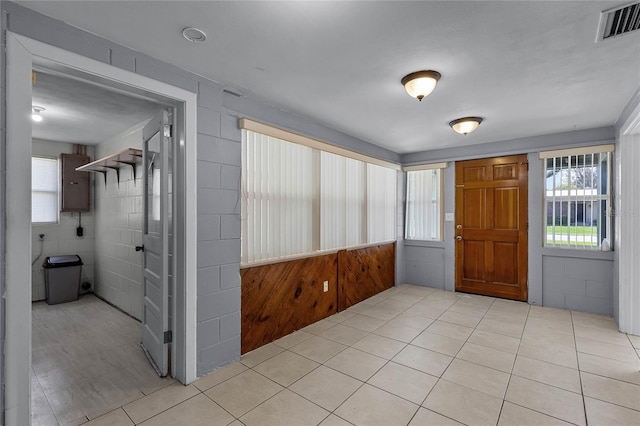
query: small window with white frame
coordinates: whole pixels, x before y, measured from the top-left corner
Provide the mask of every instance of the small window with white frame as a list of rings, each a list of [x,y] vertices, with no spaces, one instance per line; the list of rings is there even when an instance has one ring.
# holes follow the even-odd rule
[[[58,160],[54,158],[34,157],[32,159],[32,223],[57,223],[58,219]]]
[[[540,157],[544,162],[544,246],[549,247],[600,250],[605,239],[611,245],[611,226],[610,213],[611,203],[611,168],[613,145],[601,145],[591,147],[541,152]]]
[[[412,166],[404,168],[407,173],[406,200],[405,238],[409,240],[442,240],[443,211],[442,188],[443,183],[442,174],[442,169],[446,167],[446,163],[417,166]]]

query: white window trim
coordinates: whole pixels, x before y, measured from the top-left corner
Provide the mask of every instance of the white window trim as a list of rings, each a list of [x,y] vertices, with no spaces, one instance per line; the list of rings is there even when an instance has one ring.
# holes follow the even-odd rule
[[[433,170],[440,169],[440,177],[439,188],[440,196],[438,200],[439,213],[440,219],[438,224],[439,228],[438,232],[439,238],[435,239],[409,238],[407,234],[408,218],[409,210],[407,207],[408,199],[407,195],[405,198],[405,226],[404,239],[410,241],[444,241],[444,171],[448,166],[448,162],[442,162],[438,163],[431,163],[408,166],[405,166],[401,169],[406,173],[413,171],[418,171]],[[408,191],[408,180],[405,192]]]
[[[392,169],[397,171],[401,169],[400,165],[395,163],[383,160],[343,148],[315,139],[275,127],[246,118],[239,118],[239,126],[241,129],[248,130],[290,142],[306,146],[315,149],[328,152],[350,158]]]
[[[542,162],[543,169],[546,170],[546,163],[544,160],[561,157],[574,157],[590,155],[598,153],[610,153],[608,166],[607,181],[607,194],[590,195],[588,201],[606,201],[607,205],[606,220],[604,225],[606,230],[607,240],[613,250],[613,227],[609,216],[614,206],[612,205],[613,197],[613,181],[612,177],[614,157],[612,154],[615,150],[615,144],[602,144],[600,145],[595,145],[564,149],[543,151],[539,151],[539,158]],[[594,251],[601,250],[602,241],[597,241],[597,246],[575,245],[568,244],[566,245],[547,244],[547,203],[551,198],[554,203],[558,201],[564,202],[580,201],[577,194],[579,190],[575,190],[576,194],[572,195],[569,189],[566,195],[562,194],[549,197],[550,192],[553,196],[553,191],[546,189],[546,185],[543,181],[543,212],[542,241],[543,247],[566,250],[581,250]],[[583,190],[583,201],[586,194],[587,190]],[[598,224],[599,229],[602,224]]]

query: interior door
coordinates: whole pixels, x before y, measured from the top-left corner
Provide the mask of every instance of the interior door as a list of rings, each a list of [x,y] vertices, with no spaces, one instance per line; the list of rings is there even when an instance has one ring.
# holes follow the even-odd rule
[[[527,155],[512,156],[456,162],[456,291],[466,292],[524,301],[527,301],[528,235],[528,168]]]
[[[160,376],[166,376],[168,372],[168,353],[170,340],[168,302],[169,263],[168,258],[168,189],[168,153],[171,141],[170,111],[162,110],[143,128],[143,161],[144,213],[142,239],[143,261],[143,281],[142,346],[149,359]]]

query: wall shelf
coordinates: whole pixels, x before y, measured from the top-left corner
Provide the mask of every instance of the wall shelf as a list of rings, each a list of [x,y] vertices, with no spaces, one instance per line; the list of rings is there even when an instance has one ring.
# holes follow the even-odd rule
[[[94,172],[103,174],[106,187],[107,179],[107,172],[110,170],[115,170],[117,178],[118,184],[120,180],[120,168],[126,165],[131,166],[133,171],[133,178],[135,183],[136,175],[136,169],[135,165],[142,162],[142,150],[132,148],[128,148],[121,151],[76,168],[77,171]]]

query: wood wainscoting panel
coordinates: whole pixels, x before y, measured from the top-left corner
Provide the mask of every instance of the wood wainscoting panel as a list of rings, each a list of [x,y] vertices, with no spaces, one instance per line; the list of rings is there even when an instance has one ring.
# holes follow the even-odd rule
[[[337,253],[332,254],[242,269],[241,270],[241,350],[243,354],[329,316],[337,312]],[[323,281],[329,281],[328,292],[323,291]]]
[[[351,250],[342,250],[338,252],[338,310],[341,311],[363,300],[394,286],[395,282],[395,243],[386,244]]]

